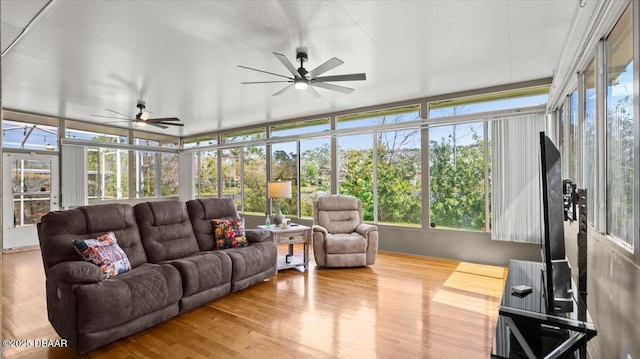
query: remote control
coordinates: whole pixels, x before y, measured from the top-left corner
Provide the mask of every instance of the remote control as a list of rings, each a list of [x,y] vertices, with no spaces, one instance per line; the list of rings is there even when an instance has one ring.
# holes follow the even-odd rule
[[[512,293],[519,294],[526,294],[531,292],[532,291],[532,287],[524,285],[517,285],[519,286],[514,286],[510,289],[512,289]]]

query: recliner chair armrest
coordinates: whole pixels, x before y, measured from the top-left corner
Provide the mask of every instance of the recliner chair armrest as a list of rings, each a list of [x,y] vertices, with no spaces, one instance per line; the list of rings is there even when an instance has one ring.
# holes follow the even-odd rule
[[[92,263],[79,261],[73,261],[69,262],[63,262],[55,265],[50,268],[47,275],[47,279],[52,279],[61,281],[69,284],[92,283],[97,283],[103,280],[103,272],[99,267]]]
[[[325,238],[328,234],[328,230],[323,227],[319,225],[314,225],[316,224],[312,225],[312,231],[314,232],[318,232],[322,233]]]
[[[378,230],[378,226],[364,223],[362,223],[356,227],[356,232],[364,237],[368,237],[369,232]]]
[[[248,242],[253,243],[262,242],[269,239],[270,237],[270,231],[263,229],[259,228],[257,229],[246,229],[245,232],[246,237]]]

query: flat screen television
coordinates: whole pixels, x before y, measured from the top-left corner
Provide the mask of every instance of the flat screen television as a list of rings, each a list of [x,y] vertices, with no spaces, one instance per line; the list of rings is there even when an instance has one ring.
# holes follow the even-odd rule
[[[561,176],[561,160],[560,151],[544,132],[540,132],[541,175],[544,231],[541,241],[541,252],[544,265],[543,282],[545,301],[547,312],[564,312],[572,310],[571,287],[571,270],[566,259],[564,237],[564,217],[563,184]]]

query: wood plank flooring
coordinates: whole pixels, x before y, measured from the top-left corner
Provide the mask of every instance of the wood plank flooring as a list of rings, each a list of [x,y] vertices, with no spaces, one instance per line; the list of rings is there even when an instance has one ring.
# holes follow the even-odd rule
[[[375,265],[363,268],[341,269],[317,269],[313,261],[305,274],[295,269],[283,270],[276,277],[240,292],[227,296],[181,315],[147,330],[88,353],[87,358],[131,359],[144,358],[426,358],[489,358],[507,269],[448,260],[380,252]],[[3,255],[2,327],[4,339],[60,339],[47,320],[43,268],[39,250]],[[3,358],[73,358],[79,355],[70,348],[4,348]]]

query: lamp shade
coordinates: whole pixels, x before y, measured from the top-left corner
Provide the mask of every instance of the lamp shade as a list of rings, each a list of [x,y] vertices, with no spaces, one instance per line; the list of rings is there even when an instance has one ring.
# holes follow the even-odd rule
[[[268,182],[268,198],[291,198],[292,195],[291,190],[291,181],[279,181],[275,182]]]

